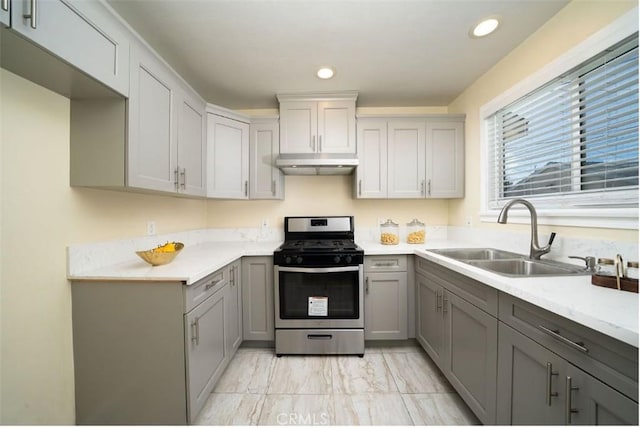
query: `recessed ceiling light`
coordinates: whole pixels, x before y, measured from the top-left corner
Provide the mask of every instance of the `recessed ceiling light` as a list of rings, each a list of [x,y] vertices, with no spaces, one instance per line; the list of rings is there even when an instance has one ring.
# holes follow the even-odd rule
[[[333,69],[332,69],[328,67],[321,67],[317,72],[317,77],[321,79],[329,79],[333,77],[334,73]]]
[[[478,38],[486,36],[493,32],[497,29],[499,25],[499,21],[498,17],[490,17],[483,20],[473,27],[469,34],[473,37]]]

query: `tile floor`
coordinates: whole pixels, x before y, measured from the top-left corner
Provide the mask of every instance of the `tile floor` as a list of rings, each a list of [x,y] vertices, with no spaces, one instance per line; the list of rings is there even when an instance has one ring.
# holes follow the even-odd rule
[[[196,421],[200,425],[471,425],[479,422],[422,349],[418,346],[367,347],[363,359],[356,356],[285,356],[277,358],[272,349],[240,348],[224,373]]]

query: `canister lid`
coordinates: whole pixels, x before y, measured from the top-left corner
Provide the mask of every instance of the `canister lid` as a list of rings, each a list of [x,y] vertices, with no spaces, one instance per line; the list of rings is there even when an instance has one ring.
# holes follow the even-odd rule
[[[415,218],[409,223],[407,223],[407,226],[414,227],[419,226],[423,226],[426,225]]]
[[[393,222],[391,219],[387,219],[387,221],[380,226],[386,226],[388,227],[393,226],[398,226],[398,224]]]

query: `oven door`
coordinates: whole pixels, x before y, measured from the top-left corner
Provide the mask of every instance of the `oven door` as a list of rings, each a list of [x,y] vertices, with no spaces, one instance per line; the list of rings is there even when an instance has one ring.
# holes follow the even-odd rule
[[[364,328],[363,299],[363,265],[355,266],[320,268],[288,267],[275,266],[275,328]]]

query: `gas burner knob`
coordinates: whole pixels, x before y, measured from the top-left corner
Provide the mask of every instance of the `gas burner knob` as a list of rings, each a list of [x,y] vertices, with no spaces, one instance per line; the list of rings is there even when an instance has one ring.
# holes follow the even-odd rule
[[[292,260],[291,257],[287,256],[285,259],[285,263],[287,264],[291,264]]]
[[[302,264],[303,260],[304,259],[300,256],[299,255],[296,259],[296,263],[298,264]]]
[[[352,261],[352,256],[348,255],[347,254],[345,261],[346,259],[346,263],[351,263]]]
[[[340,263],[341,259],[339,255],[336,255],[333,260],[335,261],[333,262],[337,264]]]

